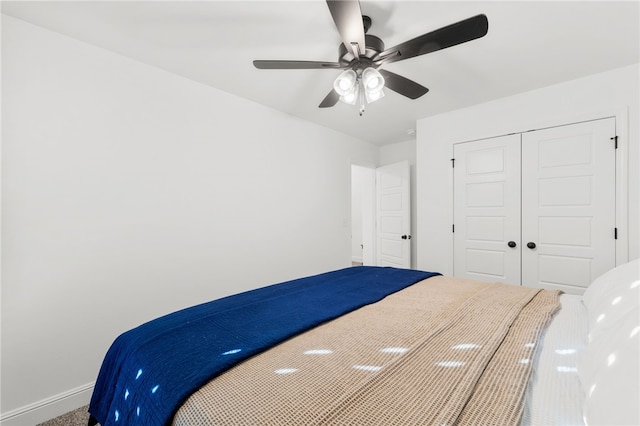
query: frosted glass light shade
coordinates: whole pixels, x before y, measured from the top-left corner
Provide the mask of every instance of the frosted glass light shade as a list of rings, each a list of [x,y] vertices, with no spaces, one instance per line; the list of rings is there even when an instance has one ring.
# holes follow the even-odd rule
[[[366,92],[370,92],[379,91],[384,87],[385,81],[383,77],[376,69],[370,67],[365,69],[362,73],[362,78]]]
[[[367,103],[371,103],[375,101],[380,99],[386,95],[381,87],[379,90],[373,91],[369,90],[365,90],[365,95],[367,102]]]
[[[355,71],[351,70],[346,70],[338,76],[334,82],[334,89],[338,94],[342,96],[346,96],[350,92],[356,87],[357,75]]]
[[[355,105],[357,101],[359,96],[360,90],[359,84],[354,84],[351,89],[346,93],[345,94],[340,96],[340,101],[347,104],[354,105]]]

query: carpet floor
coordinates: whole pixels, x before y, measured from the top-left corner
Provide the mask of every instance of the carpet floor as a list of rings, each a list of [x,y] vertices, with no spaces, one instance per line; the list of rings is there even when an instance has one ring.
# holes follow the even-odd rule
[[[84,406],[55,418],[39,424],[38,426],[87,426],[88,420],[89,419],[88,406]]]

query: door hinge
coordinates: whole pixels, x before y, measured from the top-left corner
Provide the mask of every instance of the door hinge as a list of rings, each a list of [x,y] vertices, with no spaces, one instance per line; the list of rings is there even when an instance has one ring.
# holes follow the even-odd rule
[[[617,228],[618,227],[614,228],[614,239],[618,239],[618,232]]]
[[[614,136],[609,139],[614,141],[614,149],[618,149],[618,136]]]
[[[453,159],[450,159],[452,166],[452,168],[455,168],[455,158],[451,158]]]
[[[455,233],[455,224],[452,224],[452,233]]]

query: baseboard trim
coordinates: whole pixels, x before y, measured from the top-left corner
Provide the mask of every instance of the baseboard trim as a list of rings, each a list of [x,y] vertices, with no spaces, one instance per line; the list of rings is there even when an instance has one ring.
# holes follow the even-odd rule
[[[35,425],[56,417],[82,406],[88,404],[96,382],[92,382],[28,405],[0,414],[0,424],[3,426],[12,426]]]

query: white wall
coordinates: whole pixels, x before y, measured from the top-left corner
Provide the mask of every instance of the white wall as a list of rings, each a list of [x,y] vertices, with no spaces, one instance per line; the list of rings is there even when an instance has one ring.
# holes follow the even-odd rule
[[[618,212],[618,223],[621,239],[617,246],[619,261],[640,257],[640,174],[639,118],[640,68],[637,64],[626,67],[459,110],[419,120],[417,131],[417,184],[420,189],[417,197],[418,205],[418,268],[452,274],[452,238],[451,227],[453,215],[451,158],[454,143],[541,128],[612,115],[617,116],[618,133],[621,137],[620,142],[618,170],[619,186],[623,190],[617,199],[628,198],[628,210]],[[628,216],[628,226],[622,219]]]
[[[252,288],[350,265],[350,163],[377,164],[377,148],[367,143],[9,17],[2,16],[2,417],[10,424],[32,424],[85,403],[106,350],[118,334],[145,321],[174,310]]]

